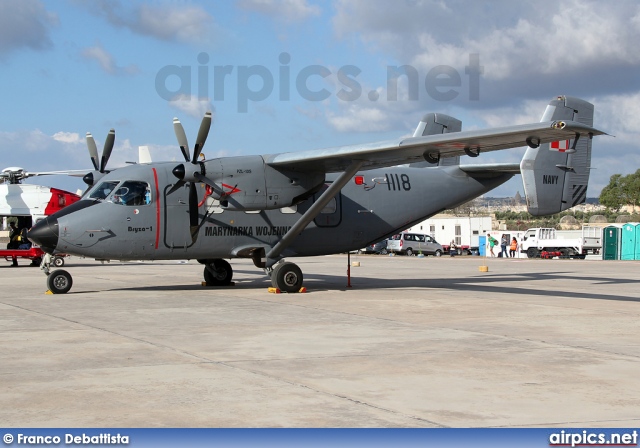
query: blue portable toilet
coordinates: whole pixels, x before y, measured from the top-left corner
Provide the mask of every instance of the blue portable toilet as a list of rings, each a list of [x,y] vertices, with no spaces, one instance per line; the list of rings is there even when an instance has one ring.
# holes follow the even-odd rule
[[[486,235],[480,235],[478,239],[479,249],[479,255],[482,256],[486,256],[486,249],[487,239]]]
[[[603,260],[620,260],[620,252],[621,230],[620,226],[608,226],[603,229],[602,243],[603,247]]]
[[[620,260],[635,260],[636,240],[636,223],[627,223],[622,226],[621,233],[620,256]]]

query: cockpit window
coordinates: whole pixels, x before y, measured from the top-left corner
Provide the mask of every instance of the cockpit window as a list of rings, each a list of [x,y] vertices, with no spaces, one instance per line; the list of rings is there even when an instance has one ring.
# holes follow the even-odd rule
[[[109,200],[114,203],[117,204],[129,206],[137,206],[146,205],[151,202],[151,191],[148,183],[139,181],[124,181],[115,191]]]
[[[113,190],[117,186],[120,181],[106,181],[101,183],[98,187],[93,190],[88,199],[105,199]]]

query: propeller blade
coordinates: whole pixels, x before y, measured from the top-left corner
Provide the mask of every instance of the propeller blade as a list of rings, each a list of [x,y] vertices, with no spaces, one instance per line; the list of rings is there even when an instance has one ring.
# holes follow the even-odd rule
[[[198,181],[210,186],[213,190],[213,192],[210,196],[216,200],[220,200],[225,194],[224,190],[220,187],[213,181],[204,175],[200,173],[196,172],[194,176]]]
[[[109,132],[105,141],[105,144],[103,149],[101,162],[99,172],[104,173],[114,145],[115,141],[115,131],[112,127]]]
[[[199,229],[198,202],[197,187],[196,183],[192,182],[190,183],[189,200],[189,208],[190,230],[191,237],[193,243],[196,240]]]
[[[98,156],[98,152],[96,144],[94,139],[91,133],[87,131],[86,135],[86,139],[89,152],[91,160],[96,171],[100,169],[98,163],[99,161]]]
[[[188,141],[183,127],[179,119],[174,117],[173,122],[175,135],[176,135],[180,148],[185,159],[185,161],[190,162]]]
[[[197,137],[196,144],[194,150],[193,157],[191,161],[193,163],[197,162],[203,147],[205,143],[210,129],[212,120],[212,115],[210,111],[207,111],[202,121]]]
[[[181,180],[177,180],[179,181],[166,193],[167,196],[171,194],[182,187],[187,183]]]

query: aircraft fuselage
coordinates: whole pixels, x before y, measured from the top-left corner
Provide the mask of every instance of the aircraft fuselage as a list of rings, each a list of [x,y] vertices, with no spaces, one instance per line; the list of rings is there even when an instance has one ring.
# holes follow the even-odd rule
[[[150,165],[137,165],[119,169],[103,177],[99,183],[110,182],[115,191],[126,182],[147,185],[149,190],[144,201],[126,205],[107,195],[102,199],[89,199],[93,190],[81,200],[51,218],[51,237],[42,244],[59,252],[100,259],[206,259],[247,257],[256,249],[263,248],[267,251],[277,243],[322,193],[322,189],[296,206],[268,210],[246,211],[225,209],[210,197],[205,198],[206,186],[197,184],[199,230],[194,242],[190,232],[188,184],[180,185],[172,173],[175,163],[157,163]],[[444,210],[457,206],[487,192],[511,178],[511,174],[497,174],[493,177],[477,179],[468,175],[455,166],[422,168],[392,167],[358,172],[332,201],[293,241],[280,257],[324,255],[354,250],[393,234]],[[227,186],[231,197],[245,193],[243,185]],[[324,187],[330,184],[336,176],[327,174]]]

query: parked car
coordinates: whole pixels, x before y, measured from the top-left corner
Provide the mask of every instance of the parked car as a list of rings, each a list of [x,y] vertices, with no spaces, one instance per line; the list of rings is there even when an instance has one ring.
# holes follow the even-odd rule
[[[378,242],[370,245],[360,250],[361,253],[370,254],[380,254],[385,255],[388,253],[387,246],[387,239]]]
[[[429,235],[403,232],[390,238],[387,243],[387,250],[396,253],[405,254],[409,256],[420,253],[427,255],[441,256],[443,252],[443,247],[433,238]]]

